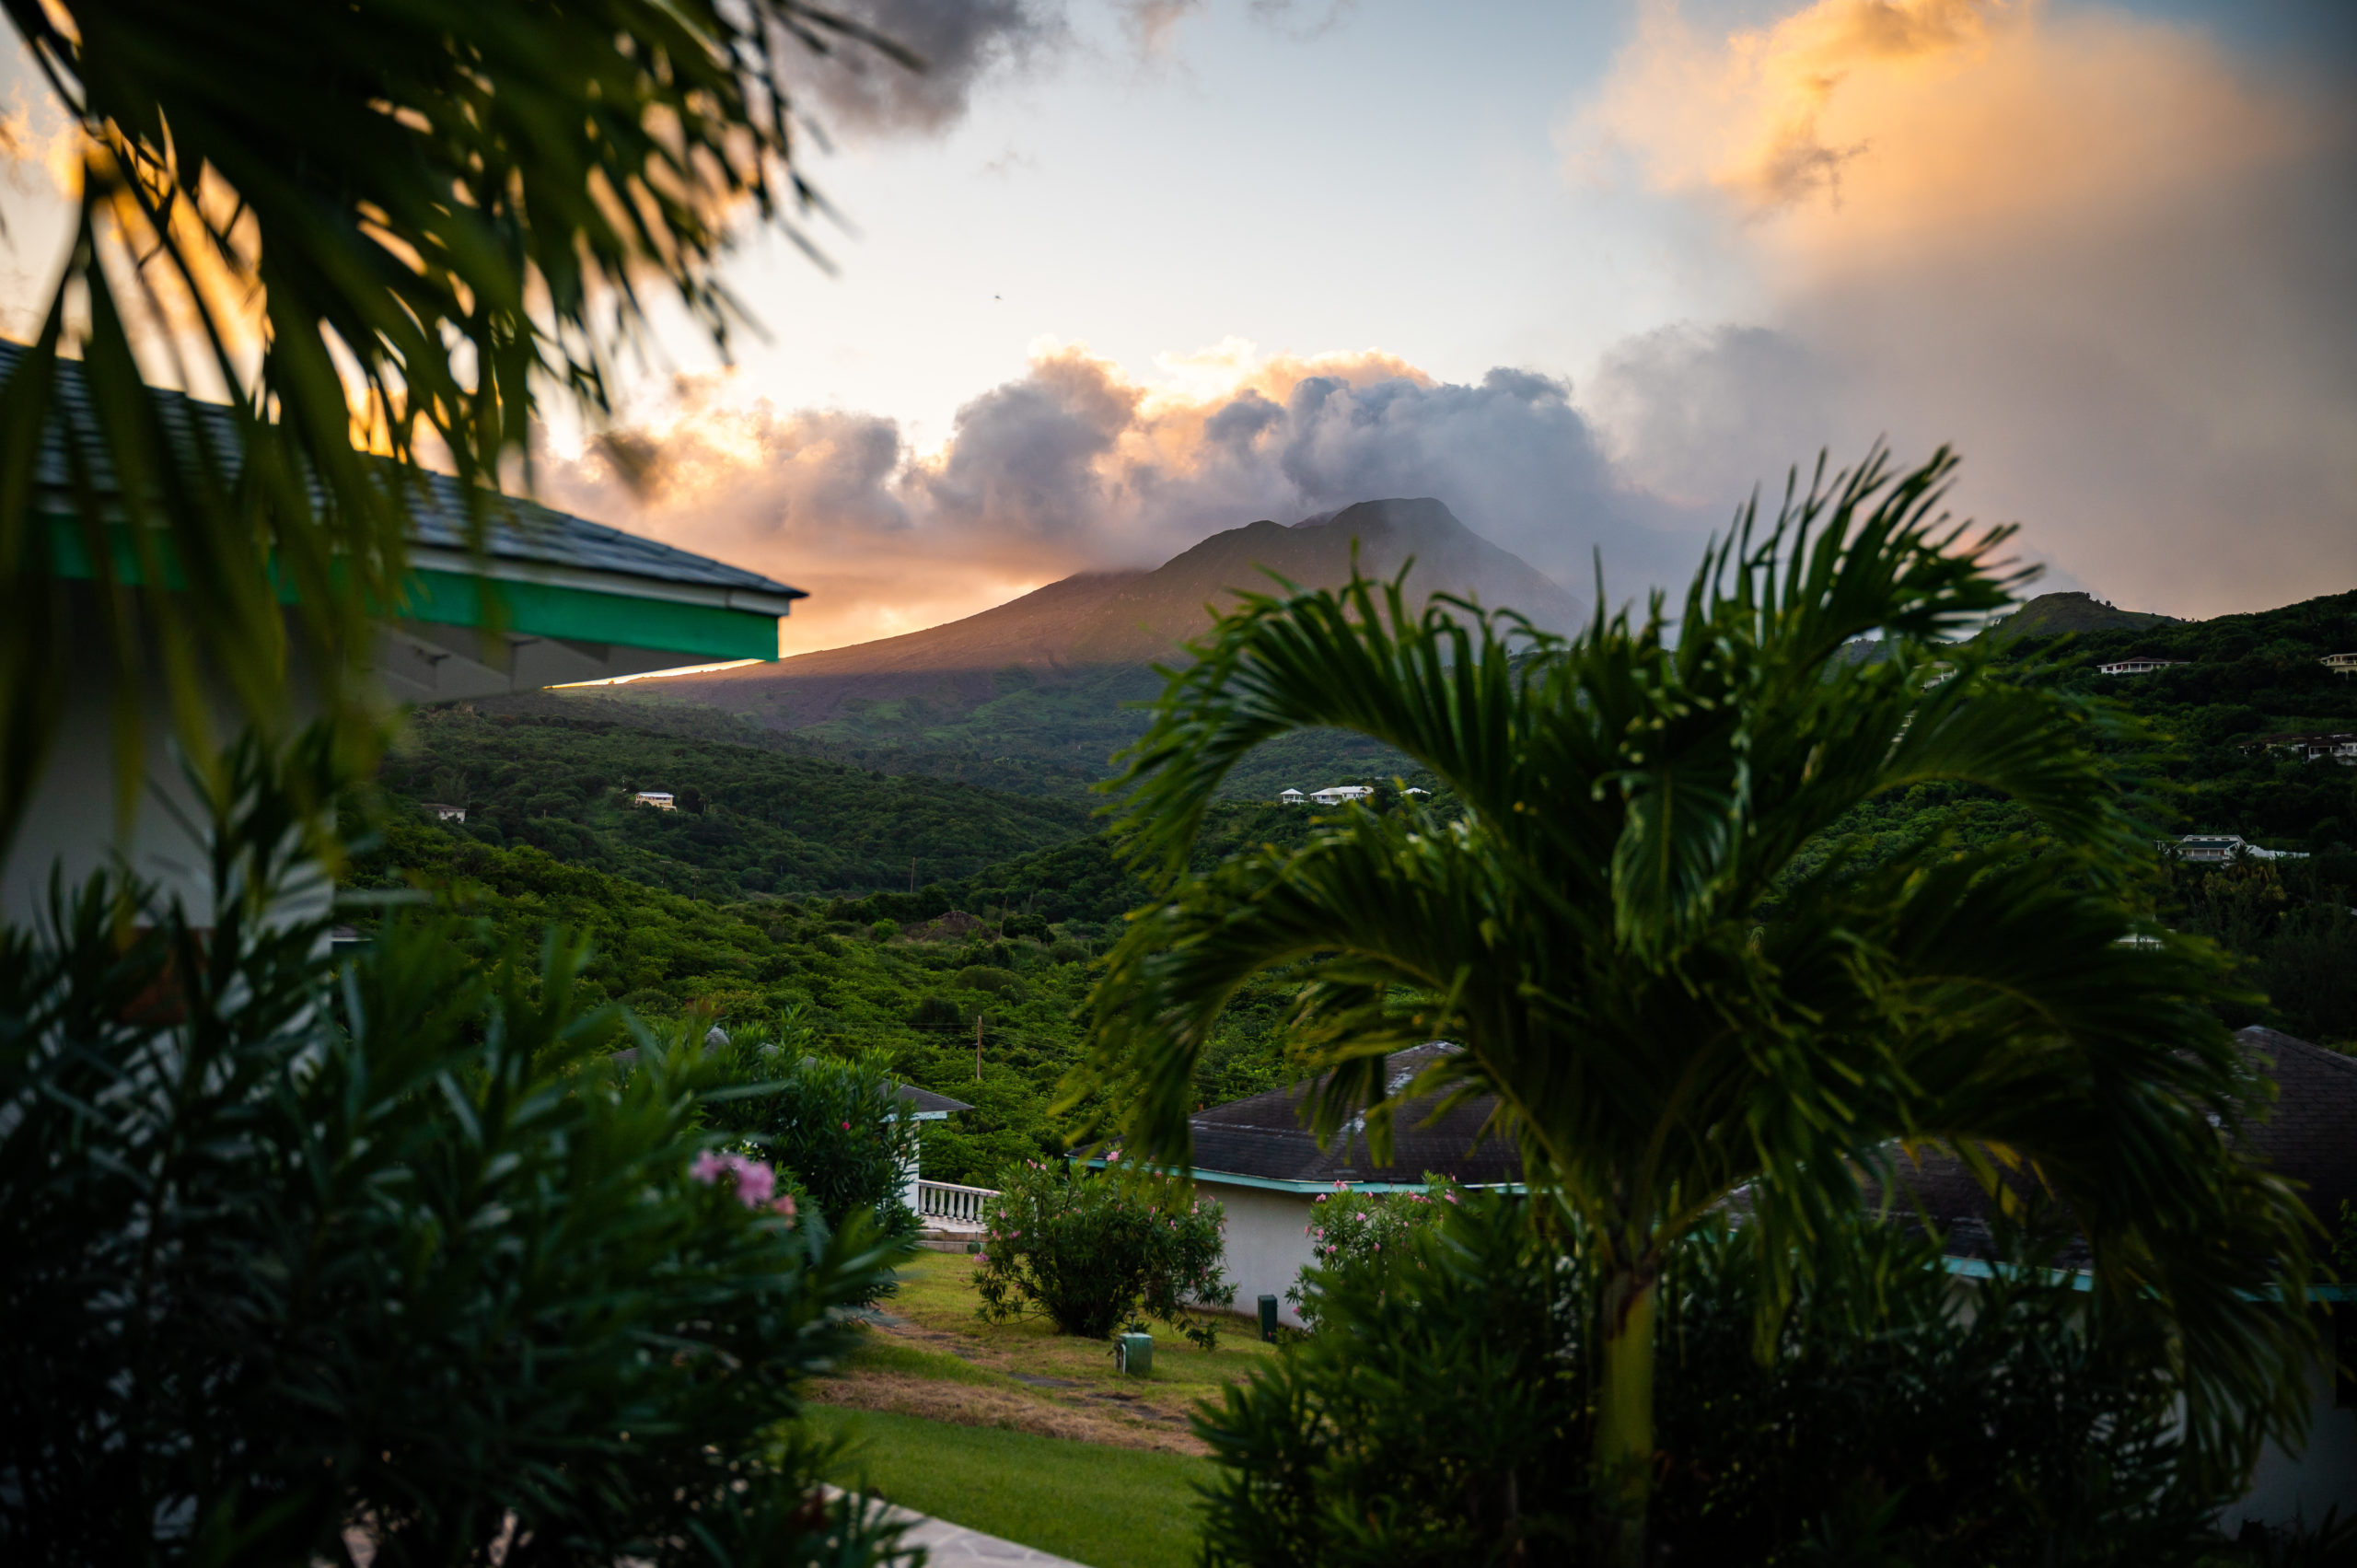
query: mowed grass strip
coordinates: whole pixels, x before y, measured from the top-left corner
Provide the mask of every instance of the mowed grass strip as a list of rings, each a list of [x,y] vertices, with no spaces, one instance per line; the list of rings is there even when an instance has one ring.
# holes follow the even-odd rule
[[[1199,1503],[1195,1485],[1211,1478],[1213,1466],[1200,1458],[1040,1436],[996,1428],[956,1425],[885,1412],[811,1407],[807,1415],[817,1432],[847,1437],[853,1445],[833,1479],[919,1512],[1097,1568],[1191,1568],[1198,1559]]]

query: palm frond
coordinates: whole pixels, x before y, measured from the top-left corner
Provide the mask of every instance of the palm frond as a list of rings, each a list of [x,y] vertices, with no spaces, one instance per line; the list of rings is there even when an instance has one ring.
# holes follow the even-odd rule
[[[431,456],[461,479],[479,545],[503,471],[529,472],[529,424],[549,388],[600,416],[620,370],[646,354],[646,310],[674,298],[722,350],[752,323],[717,273],[742,215],[794,226],[821,203],[801,172],[788,71],[797,57],[850,46],[914,66],[913,56],[858,22],[796,0],[530,0],[485,7],[458,0],[367,0],[326,7],[288,0],[194,7],[169,0],[0,0],[81,138],[79,221],[55,285],[44,347],[19,358],[0,407],[9,420],[0,565],[16,613],[0,629],[0,659],[24,691],[53,688],[64,664],[53,629],[79,601],[57,583],[45,530],[75,516],[94,568],[127,782],[139,777],[136,708],[143,685],[168,686],[191,755],[213,755],[203,722],[219,709],[268,728],[282,723],[296,645],[329,714],[349,714],[377,619],[404,602],[407,512],[402,463]],[[41,703],[12,702],[0,792],[1,853],[55,725]],[[144,389],[150,381],[227,400],[226,420],[169,428]],[[80,357],[81,408],[61,401],[58,354]],[[38,482],[42,440],[62,444],[72,474]]]

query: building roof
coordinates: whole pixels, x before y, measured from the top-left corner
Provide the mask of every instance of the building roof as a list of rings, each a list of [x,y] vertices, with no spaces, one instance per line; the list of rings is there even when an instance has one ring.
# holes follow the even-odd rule
[[[1302,1121],[1302,1101],[1311,1086],[1305,1084],[1214,1106],[1190,1118],[1194,1144],[1193,1176],[1201,1179],[1240,1179],[1245,1184],[1304,1190],[1330,1187],[1339,1179],[1357,1185],[1395,1183],[1419,1185],[1427,1171],[1473,1186],[1521,1181],[1520,1153],[1510,1141],[1479,1135],[1496,1108],[1495,1096],[1483,1096],[1458,1105],[1432,1125],[1425,1124],[1439,1097],[1422,1097],[1400,1106],[1394,1121],[1393,1159],[1385,1167],[1373,1165],[1364,1132],[1353,1126],[1323,1149]],[[1439,1041],[1387,1057],[1387,1082],[1402,1086],[1435,1056],[1458,1048]]]
[[[413,570],[399,638],[383,648],[378,668],[399,696],[427,699],[463,696],[723,659],[775,657],[775,621],[806,593],[765,575],[516,497],[482,494],[487,514],[480,552],[471,541],[467,488],[451,476],[409,467],[408,534]],[[97,427],[80,363],[61,360],[54,389],[58,419],[44,435],[36,478],[51,512],[70,509],[66,432],[95,435]],[[166,430],[186,451],[202,439],[236,463],[239,424],[231,408],[168,389],[149,389]],[[66,524],[59,538],[59,573],[69,578],[94,575],[77,529]],[[95,487],[103,494],[116,486],[102,442],[80,442]],[[29,351],[0,340],[0,378],[13,373]],[[505,655],[484,659],[481,631],[496,626],[509,645]]]
[[[2342,1202],[2357,1203],[2357,1059],[2256,1025],[2235,1035],[2247,1064],[2276,1086],[2273,1107],[2244,1132],[2242,1144],[2270,1170],[2296,1184],[2312,1213],[2329,1229],[2337,1229]],[[1927,1150],[1916,1166],[1900,1165],[1899,1180],[1908,1192],[1907,1209],[1916,1208],[1942,1232],[1949,1254],[1974,1257],[1991,1254],[1990,1201],[1976,1177],[1953,1155]],[[2084,1267],[2091,1260],[2084,1241],[2077,1241],[2056,1260],[2065,1266]],[[2009,1179],[2027,1191],[2026,1179]]]
[[[491,558],[606,572],[650,579],[741,589],[791,600],[807,595],[767,576],[521,499],[498,495],[484,543]],[[409,536],[413,545],[459,551],[470,550],[465,488],[452,476],[418,469],[411,470],[421,482],[412,505]],[[179,434],[201,426],[213,445],[234,454],[238,426],[229,407],[161,389],[150,389],[168,428]],[[80,364],[62,359],[55,385],[56,401],[69,426],[86,433],[97,431]],[[42,487],[62,491],[71,483],[63,431],[53,426],[44,436],[37,475]],[[114,473],[103,445],[92,440],[86,448],[94,484],[102,493],[114,489]],[[0,378],[12,374],[28,351],[23,345],[0,339]]]
[[[902,1084],[898,1086],[898,1098],[919,1117],[943,1116],[972,1109],[971,1105],[912,1085]]]

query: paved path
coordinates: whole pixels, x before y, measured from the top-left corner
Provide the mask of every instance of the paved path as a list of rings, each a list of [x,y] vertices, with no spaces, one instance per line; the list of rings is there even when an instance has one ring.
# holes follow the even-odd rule
[[[869,1504],[879,1516],[907,1524],[903,1543],[926,1548],[928,1568],[1086,1568],[1074,1562],[929,1516],[876,1499]]]

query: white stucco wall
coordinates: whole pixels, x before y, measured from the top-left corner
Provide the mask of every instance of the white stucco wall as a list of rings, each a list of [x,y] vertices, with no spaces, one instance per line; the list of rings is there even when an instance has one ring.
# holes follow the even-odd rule
[[[1287,1192],[1218,1182],[1215,1179],[1197,1177],[1195,1190],[1200,1198],[1220,1202],[1225,1210],[1225,1282],[1236,1288],[1235,1310],[1257,1317],[1259,1296],[1264,1293],[1279,1297],[1281,1322],[1298,1327],[1301,1321],[1292,1304],[1283,1300],[1302,1269],[1312,1260],[1313,1241],[1305,1232],[1312,1217],[1314,1194]]]
[[[2262,1452],[2245,1496],[2221,1515],[2225,1532],[2231,1536],[2247,1518],[2279,1527],[2299,1522],[2313,1529],[2336,1507],[2341,1519],[2357,1516],[2357,1409],[2334,1409],[2334,1379],[2329,1366],[2319,1361],[2310,1371],[2312,1415],[2307,1444],[2296,1459],[2271,1443]]]

